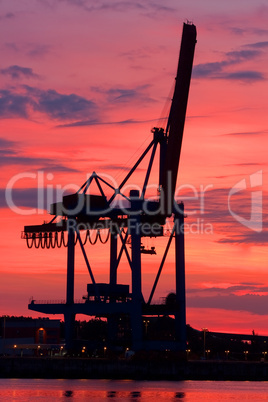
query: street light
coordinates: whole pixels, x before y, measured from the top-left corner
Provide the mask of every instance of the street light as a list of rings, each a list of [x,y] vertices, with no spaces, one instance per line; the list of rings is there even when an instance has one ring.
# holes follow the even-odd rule
[[[227,350],[225,352],[227,360],[228,360],[228,356],[230,352],[231,351]]]
[[[265,352],[262,352],[264,360],[265,360],[266,354],[267,356],[267,351],[263,351]]]
[[[247,356],[249,352],[248,351],[244,351],[245,359],[246,360],[247,360]]]
[[[145,334],[147,337],[148,327],[148,326],[150,322],[149,320],[143,320],[143,322],[145,325]]]
[[[189,353],[192,351],[190,349],[186,349],[187,357],[187,361],[188,359]]]
[[[209,356],[210,350],[208,350],[210,349],[206,350],[207,359]]]

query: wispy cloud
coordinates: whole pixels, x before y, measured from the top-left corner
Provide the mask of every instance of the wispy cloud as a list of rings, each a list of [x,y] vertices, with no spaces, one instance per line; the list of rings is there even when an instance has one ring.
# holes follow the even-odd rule
[[[9,20],[15,17],[15,14],[11,12],[7,12],[9,13],[1,14],[0,17],[0,21],[7,20]]]
[[[149,87],[151,86],[147,84],[145,85],[138,86],[131,88],[113,87],[108,89],[100,87],[91,87],[92,91],[103,94],[108,102],[118,103],[127,102],[132,102],[139,101],[137,102],[151,103],[156,101],[147,94]]]
[[[120,121],[108,121],[93,119],[91,120],[79,121],[65,124],[57,125],[56,128],[73,127],[87,126],[102,125],[127,125],[138,124],[149,123],[159,121],[159,119],[139,120],[132,119],[128,119]]]
[[[251,34],[259,36],[267,36],[268,32],[268,29],[258,28],[254,27],[236,26],[238,27],[231,26],[230,29],[231,33],[237,35],[241,36],[245,35],[249,36],[247,35]]]
[[[256,166],[263,166],[263,164],[261,163],[249,162],[245,162],[247,163],[239,163],[229,164],[225,166],[250,166],[250,167],[254,166],[258,167]]]
[[[243,47],[254,48],[260,49],[267,48],[268,46],[268,41],[260,41],[262,42],[257,42],[249,44],[244,45]]]
[[[265,134],[268,132],[268,130],[265,130],[261,131],[248,131],[234,132],[230,133],[222,134],[222,136],[257,136]]]
[[[49,158],[39,157],[19,156],[14,150],[11,155],[9,151],[7,155],[4,155],[4,152],[1,153],[0,166],[15,165],[36,167],[40,170],[58,171],[65,172],[77,172],[77,169],[70,168],[61,164],[62,163],[55,164],[55,160]]]
[[[0,138],[0,166],[4,166],[17,165],[37,168],[44,171],[49,170],[50,172],[54,171],[69,172],[77,172],[77,170],[64,165],[60,161],[56,163],[54,159],[50,158],[43,157],[23,155],[23,152],[20,148],[19,143],[11,141],[4,138]]]
[[[236,220],[232,213],[237,215],[244,220],[250,221],[253,226],[258,224],[260,216],[251,212],[261,207],[258,200],[252,200],[252,192],[257,191],[261,191],[261,187],[247,188],[230,195],[230,190],[236,186],[236,180],[232,188],[222,188],[207,190],[203,196],[187,189],[177,196],[177,200],[185,202],[185,212],[188,217],[187,221],[190,225],[198,220],[202,219],[205,224],[210,224],[213,228],[213,232],[218,238],[217,242],[222,243],[244,244],[262,246],[268,242],[267,231],[268,216],[266,211],[263,207],[262,215],[263,229],[260,233],[254,231],[243,225],[240,221]],[[266,205],[268,201],[268,194],[262,190],[262,204]],[[249,176],[243,175],[242,177],[249,180]]]
[[[29,44],[25,47],[27,47],[27,52],[26,50],[27,55],[33,58],[38,58],[42,57],[48,53],[50,52],[51,46],[44,44]]]
[[[157,55],[162,52],[166,50],[166,46],[160,45],[156,45],[154,46],[144,46],[136,48],[129,49],[119,53],[118,57],[124,58],[130,61],[131,63],[130,68],[135,69],[139,69],[146,70],[149,68],[148,65],[144,65],[144,60],[146,59],[150,59],[152,56]],[[140,65],[133,64],[133,62],[137,63],[139,61]]]
[[[8,42],[4,44],[5,48],[9,50],[11,50],[15,52],[18,52],[19,51],[19,47],[18,47],[17,43],[13,42]]]
[[[260,233],[254,232],[242,234],[229,234],[229,236],[225,238],[222,238],[218,240],[219,243],[232,244],[240,244],[261,245],[267,245],[268,241],[268,231],[266,230],[265,230]]]
[[[31,58],[41,58],[50,52],[52,46],[51,45],[36,43],[30,43],[10,42],[6,42],[4,45],[6,49],[15,53],[20,53],[20,52],[26,55]]]
[[[103,163],[105,164],[99,164],[98,167],[97,165],[98,169],[103,169],[117,171],[129,171],[130,169],[130,167],[122,164],[107,164]],[[145,171],[145,169],[143,168],[139,168],[139,167],[134,171]]]
[[[93,4],[91,0],[38,0],[43,4],[50,7],[57,5],[57,3],[61,2],[67,4],[71,6],[79,7],[88,12],[107,11],[120,12],[120,13],[133,10],[139,11],[144,13],[149,11],[160,12],[173,12],[176,10],[174,8],[162,3],[161,1],[157,0],[147,2],[126,0],[120,1],[111,1],[113,2],[105,1],[98,1]]]

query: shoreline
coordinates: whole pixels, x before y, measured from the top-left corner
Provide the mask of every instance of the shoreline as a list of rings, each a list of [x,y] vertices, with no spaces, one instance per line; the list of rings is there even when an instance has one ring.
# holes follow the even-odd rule
[[[268,362],[252,362],[246,361],[242,362],[224,361],[176,361],[162,360],[158,361],[154,360],[139,361],[122,359],[123,360],[97,359],[88,358],[44,357],[0,357],[0,378],[27,378],[62,379],[85,379],[156,380],[166,380],[179,381],[183,380],[238,381],[268,381]]]

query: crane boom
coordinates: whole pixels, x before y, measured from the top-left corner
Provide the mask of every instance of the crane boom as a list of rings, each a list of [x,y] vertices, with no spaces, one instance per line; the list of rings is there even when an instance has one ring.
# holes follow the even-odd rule
[[[166,130],[167,138],[167,148],[165,154],[164,169],[161,175],[162,176],[161,191],[161,199],[167,215],[171,215],[173,207],[173,202],[177,178],[181,149],[188,98],[191,77],[196,39],[196,29],[195,25],[184,22],[179,59],[174,92]]]

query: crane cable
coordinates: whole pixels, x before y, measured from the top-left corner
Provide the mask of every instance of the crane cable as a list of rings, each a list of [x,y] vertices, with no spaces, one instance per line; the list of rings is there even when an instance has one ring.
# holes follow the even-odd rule
[[[55,232],[54,237],[52,232],[44,232],[34,233],[30,236],[28,233],[24,233],[24,237],[26,241],[27,246],[30,250],[33,246],[37,249],[41,247],[43,249],[47,248],[47,249],[51,248],[54,249],[55,247],[60,248],[63,246],[66,247],[68,246],[68,239],[66,239],[64,235],[64,231],[60,232]],[[110,236],[110,232],[109,229],[105,238],[101,233],[101,229],[97,229],[94,239],[92,234],[88,228],[84,240],[81,244],[85,245],[87,241],[92,245],[95,245],[99,239],[101,244],[106,244]],[[78,239],[77,235],[76,233],[74,242],[76,246]]]

